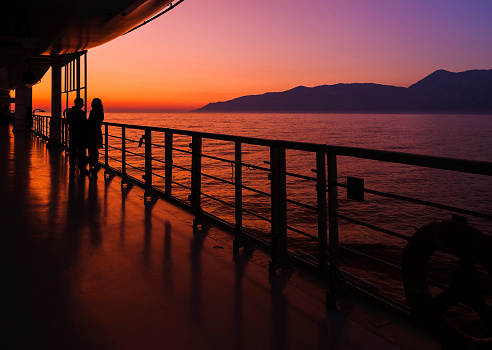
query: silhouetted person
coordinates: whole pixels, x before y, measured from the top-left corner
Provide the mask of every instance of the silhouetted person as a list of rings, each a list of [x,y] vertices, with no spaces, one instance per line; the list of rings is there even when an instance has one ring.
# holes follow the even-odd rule
[[[92,109],[90,112],[88,120],[88,133],[87,146],[88,146],[90,173],[95,176],[99,168],[99,154],[98,149],[103,147],[103,139],[101,129],[102,123],[104,119],[104,112],[102,103],[99,98],[93,98],[91,105]]]
[[[86,152],[87,130],[87,119],[85,113],[82,109],[84,105],[83,99],[79,97],[74,100],[74,106],[68,110],[66,119],[69,126],[69,157],[70,171],[72,172],[76,170],[77,156],[78,154],[78,163],[79,171],[83,174],[88,174],[86,167]]]

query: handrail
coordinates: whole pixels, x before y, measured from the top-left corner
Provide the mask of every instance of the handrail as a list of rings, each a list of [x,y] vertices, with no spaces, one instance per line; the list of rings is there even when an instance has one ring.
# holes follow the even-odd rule
[[[457,171],[467,173],[492,176],[492,162],[488,162],[472,160],[432,156],[393,151],[374,150],[354,147],[326,145],[284,140],[273,140],[241,136],[237,136],[214,133],[208,133],[176,129],[157,127],[148,127],[129,124],[125,124],[109,122],[103,122],[109,126],[123,127],[143,130],[147,129],[152,131],[163,132],[169,132],[188,136],[199,135],[203,138],[244,143],[265,146],[271,146],[275,145],[290,149],[315,152],[321,150],[327,153],[351,157],[389,162],[445,170]]]

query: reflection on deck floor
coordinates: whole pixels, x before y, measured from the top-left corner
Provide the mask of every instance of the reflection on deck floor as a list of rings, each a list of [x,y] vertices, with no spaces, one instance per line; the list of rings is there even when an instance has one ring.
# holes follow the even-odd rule
[[[161,200],[154,204],[143,202],[143,193],[138,187],[121,191],[119,178],[105,179],[102,173],[96,179],[68,173],[68,158],[57,149],[50,149],[42,142],[23,132],[14,134],[7,129],[0,129],[0,146],[1,294],[0,347],[4,349],[48,348],[53,349],[393,349],[397,348],[335,311],[326,313],[324,303],[277,277],[270,278],[265,269],[244,257],[233,257],[230,246],[201,231],[193,232],[189,214]]]

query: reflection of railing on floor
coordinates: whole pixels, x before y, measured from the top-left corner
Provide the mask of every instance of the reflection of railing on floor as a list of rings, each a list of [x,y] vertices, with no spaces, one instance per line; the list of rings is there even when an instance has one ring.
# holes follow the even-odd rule
[[[151,201],[158,197],[174,200],[188,207],[195,216],[194,225],[206,225],[211,221],[223,224],[232,229],[235,235],[234,247],[236,251],[251,239],[267,244],[271,252],[270,273],[275,273],[277,269],[287,268],[292,258],[316,269],[322,277],[328,280],[330,290],[335,294],[339,291],[341,278],[354,286],[376,296],[396,308],[405,312],[409,311],[408,307],[398,300],[379,294],[373,283],[365,283],[364,278],[340,269],[340,255],[348,255],[380,265],[398,272],[402,270],[398,264],[339,243],[339,219],[399,240],[403,246],[411,232],[403,234],[360,219],[355,211],[350,214],[339,212],[340,200],[338,188],[346,188],[348,197],[355,201],[364,201],[364,194],[395,200],[441,211],[454,213],[456,219],[463,220],[465,216],[479,218],[488,222],[492,221],[492,213],[480,212],[397,194],[365,188],[362,179],[347,177],[347,183],[339,183],[340,172],[338,168],[339,158],[360,159],[434,169],[448,170],[456,173],[492,176],[492,163],[358,148],[273,140],[105,122],[103,126],[104,144],[104,158],[102,164],[107,175],[118,174],[122,177],[122,186],[136,184],[145,188],[145,199]],[[295,178],[306,184],[306,188],[314,188],[313,203],[306,203],[288,198],[287,194]],[[288,152],[299,152],[313,159],[314,169],[291,169],[287,167]],[[310,225],[296,226],[288,222],[293,206],[311,214],[315,222]],[[34,133],[43,139],[49,139],[49,117],[35,116],[33,126]],[[313,255],[295,248],[294,237],[304,236],[317,248]],[[266,234],[261,234],[261,224],[257,230],[245,224],[245,216],[267,224]],[[266,158],[260,163],[254,161],[254,152],[245,151],[256,147],[262,149]],[[247,179],[245,171],[254,171],[269,180],[261,182],[261,176],[251,179]],[[66,147],[68,138],[66,124],[62,123],[62,144]],[[205,209],[203,204],[215,201],[219,209],[214,211]],[[431,284],[443,290],[447,288],[441,281],[429,280]],[[245,198],[254,198],[258,204],[246,202]],[[207,147],[203,142],[208,142],[221,147]],[[230,208],[230,216],[220,214]],[[214,167],[223,171],[206,172]],[[229,186],[230,191],[222,191],[222,186]],[[223,192],[225,198],[219,198],[218,191]],[[231,180],[225,177],[231,173]]]

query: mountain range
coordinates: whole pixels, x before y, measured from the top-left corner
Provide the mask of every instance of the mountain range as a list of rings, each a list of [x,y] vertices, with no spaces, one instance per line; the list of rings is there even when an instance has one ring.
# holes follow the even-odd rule
[[[262,94],[239,97],[228,101],[211,103],[194,111],[197,112],[303,112],[318,113],[325,112],[350,113],[492,113],[492,70],[471,70],[457,73],[439,69],[407,88],[373,83],[360,83],[325,85],[313,87],[299,86],[283,92],[270,92]]]

